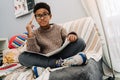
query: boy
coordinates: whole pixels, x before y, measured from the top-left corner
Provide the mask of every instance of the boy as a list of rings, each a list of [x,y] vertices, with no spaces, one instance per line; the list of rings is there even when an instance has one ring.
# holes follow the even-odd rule
[[[33,30],[32,20],[27,24],[26,29],[28,33],[27,46],[27,50],[32,52],[24,52],[19,56],[19,62],[23,65],[29,67],[35,66],[44,67],[59,67],[63,65],[61,64],[65,64],[64,63],[63,59],[65,59],[75,55],[79,52],[83,51],[85,48],[85,43],[82,39],[78,39],[78,37],[76,33],[75,32],[71,32],[67,34],[65,29],[58,25],[53,23],[54,24],[50,24],[49,21],[51,20],[52,16],[51,12],[50,7],[47,3],[41,2],[36,4],[33,11],[34,13],[35,18],[37,22],[40,26],[39,28],[34,31]],[[39,55],[40,54],[46,54],[55,50],[61,47],[65,40],[65,39],[69,40],[71,43],[60,52],[52,56],[48,57],[43,56]],[[82,55],[83,61],[81,64],[84,64],[86,61],[86,57],[83,53]],[[39,53],[37,54],[31,53],[34,52]]]

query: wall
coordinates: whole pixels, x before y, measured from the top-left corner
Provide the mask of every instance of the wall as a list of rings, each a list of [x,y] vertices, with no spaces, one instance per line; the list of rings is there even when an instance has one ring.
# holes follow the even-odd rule
[[[29,21],[31,17],[32,13],[29,14],[18,18],[15,18],[14,11],[14,0],[1,0],[0,5],[0,11],[1,9],[0,14],[0,38],[2,37],[6,37],[10,38],[12,36],[16,34],[20,34],[21,33],[26,32],[25,27],[26,25]],[[52,12],[53,17],[51,21],[51,22],[58,23],[63,23],[68,21],[73,20],[86,16],[86,14],[81,4],[81,1],[79,0],[36,0],[35,2],[43,1],[48,3],[49,4],[50,4]],[[35,23],[35,19],[33,25],[34,23],[37,27],[38,26],[36,22]]]

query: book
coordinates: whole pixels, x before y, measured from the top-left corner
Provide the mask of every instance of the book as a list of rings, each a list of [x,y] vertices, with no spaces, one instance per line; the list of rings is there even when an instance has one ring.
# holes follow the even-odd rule
[[[43,56],[49,57],[60,52],[62,50],[71,42],[66,39],[63,45],[59,48],[53,51],[46,54],[43,54],[35,52],[30,51],[26,51],[24,52],[36,53],[34,54],[39,54]]]

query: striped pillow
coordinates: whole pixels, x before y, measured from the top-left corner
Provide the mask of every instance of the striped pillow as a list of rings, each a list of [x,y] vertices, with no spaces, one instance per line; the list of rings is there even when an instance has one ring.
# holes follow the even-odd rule
[[[22,33],[24,34],[15,35],[10,38],[9,42],[9,46],[8,46],[10,49],[15,48],[17,48],[25,44],[27,36],[27,33]]]

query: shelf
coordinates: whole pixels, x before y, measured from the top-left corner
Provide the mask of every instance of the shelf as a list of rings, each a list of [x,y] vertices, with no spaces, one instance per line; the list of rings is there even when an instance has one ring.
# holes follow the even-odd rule
[[[8,48],[8,38],[0,38],[0,52],[1,54],[3,50]]]

